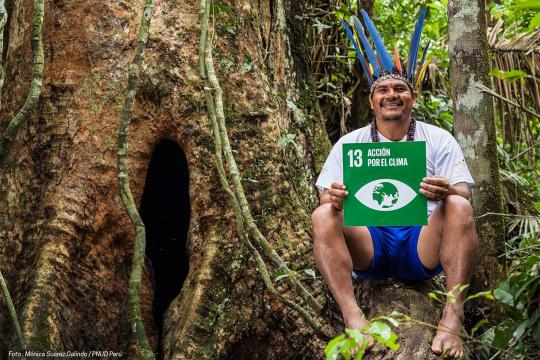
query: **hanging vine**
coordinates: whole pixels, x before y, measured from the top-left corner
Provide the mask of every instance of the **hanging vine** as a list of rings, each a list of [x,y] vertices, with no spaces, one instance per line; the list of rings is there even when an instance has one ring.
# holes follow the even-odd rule
[[[129,126],[132,116],[137,84],[139,79],[140,69],[144,55],[144,51],[148,37],[153,5],[153,0],[145,0],[139,32],[136,51],[133,62],[129,68],[128,82],[124,104],[121,113],[121,120],[119,132],[118,169],[118,175],[121,198],[135,230],[134,250],[129,285],[129,295],[131,327],[140,350],[141,358],[145,360],[154,360],[155,356],[150,346],[145,329],[140,304],[140,292],[146,242],[145,227],[137,209],[129,184],[129,180],[127,160]]]
[[[216,160],[220,181],[227,194],[235,213],[237,230],[240,237],[252,253],[256,261],[263,281],[271,295],[299,313],[321,339],[329,339],[332,335],[324,327],[319,319],[314,318],[308,310],[285,297],[276,290],[269,275],[263,256],[281,273],[296,292],[315,314],[321,314],[322,306],[304,286],[299,281],[295,272],[290,269],[259,230],[252,216],[251,211],[242,186],[240,176],[230,143],[225,123],[225,116],[223,108],[222,91],[215,73],[212,55],[212,43],[214,32],[209,26],[210,6],[210,0],[202,0],[200,9],[201,33],[199,50],[200,76],[205,82],[205,89],[208,112],[214,137]],[[223,159],[224,154],[232,184],[232,188],[228,181]]]
[[[0,109],[2,104],[1,99],[1,94],[4,82],[5,76],[4,68],[2,63],[3,55],[4,41],[3,43],[4,35],[4,29],[8,19],[8,13],[7,13],[4,0],[0,0]]]
[[[31,44],[33,55],[33,59],[32,80],[29,92],[24,104],[17,114],[13,117],[6,128],[3,132],[0,138],[0,167],[4,165],[5,159],[20,128],[26,121],[36,105],[41,92],[43,75],[44,61],[44,53],[42,39],[42,29],[44,14],[44,0],[34,0],[33,18],[31,36]]]

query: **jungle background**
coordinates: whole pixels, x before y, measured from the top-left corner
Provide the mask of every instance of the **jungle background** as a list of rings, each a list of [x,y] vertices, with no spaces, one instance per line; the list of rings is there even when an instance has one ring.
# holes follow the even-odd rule
[[[3,275],[0,308],[0,359],[17,357],[13,351],[118,351],[126,358],[221,359],[334,358],[347,355],[347,347],[357,334],[343,335],[339,315],[312,261],[309,216],[319,200],[313,182],[331,146],[340,136],[371,121],[367,99],[367,85],[339,21],[366,9],[371,15],[389,50],[397,43],[402,58],[406,54],[416,15],[422,4],[429,7],[421,45],[430,40],[426,78],[413,116],[467,138],[467,126],[459,117],[451,96],[463,97],[452,83],[449,25],[458,23],[447,1],[280,1],[58,1],[0,1],[3,28],[0,124],[0,269]],[[540,59],[540,2],[535,0],[467,1],[463,6],[482,10],[488,47],[479,56],[489,59],[489,78],[480,89],[494,106],[494,116],[485,117],[497,130],[491,134],[495,152],[480,161],[498,161],[495,171],[501,181],[475,198],[492,197],[495,207],[480,205],[477,215],[484,253],[470,292],[464,335],[473,359],[537,359],[540,355],[540,138]],[[433,358],[428,345],[444,298],[443,277],[424,285],[389,282],[358,285],[358,299],[370,318],[379,317],[372,331],[381,343],[368,357],[375,359]]]

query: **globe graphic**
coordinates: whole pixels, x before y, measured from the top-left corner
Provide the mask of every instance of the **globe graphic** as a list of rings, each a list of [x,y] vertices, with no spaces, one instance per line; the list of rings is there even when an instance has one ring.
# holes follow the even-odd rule
[[[399,198],[399,193],[397,187],[391,183],[385,182],[381,182],[376,185],[373,190],[372,194],[372,198],[383,208],[390,208],[394,206],[397,202]]]

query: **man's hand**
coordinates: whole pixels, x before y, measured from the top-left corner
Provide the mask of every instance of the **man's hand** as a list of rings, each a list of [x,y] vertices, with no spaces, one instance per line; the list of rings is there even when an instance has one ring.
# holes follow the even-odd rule
[[[451,193],[451,188],[447,179],[443,177],[439,176],[435,176],[431,177],[425,177],[420,184],[421,187],[420,192],[423,195],[428,199],[437,201],[442,200]]]
[[[346,189],[345,185],[338,183],[332,183],[330,189],[325,190],[327,191],[329,196],[330,202],[335,209],[340,210],[343,208],[343,199],[349,194],[346,190]]]

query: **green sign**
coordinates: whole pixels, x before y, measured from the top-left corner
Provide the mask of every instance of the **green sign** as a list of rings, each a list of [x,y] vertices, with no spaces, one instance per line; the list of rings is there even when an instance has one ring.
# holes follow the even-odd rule
[[[426,143],[422,141],[412,142],[383,142],[377,143],[343,144],[343,180],[349,194],[344,201],[344,226],[390,226],[427,225],[427,199],[419,193],[420,183],[426,175]]]

